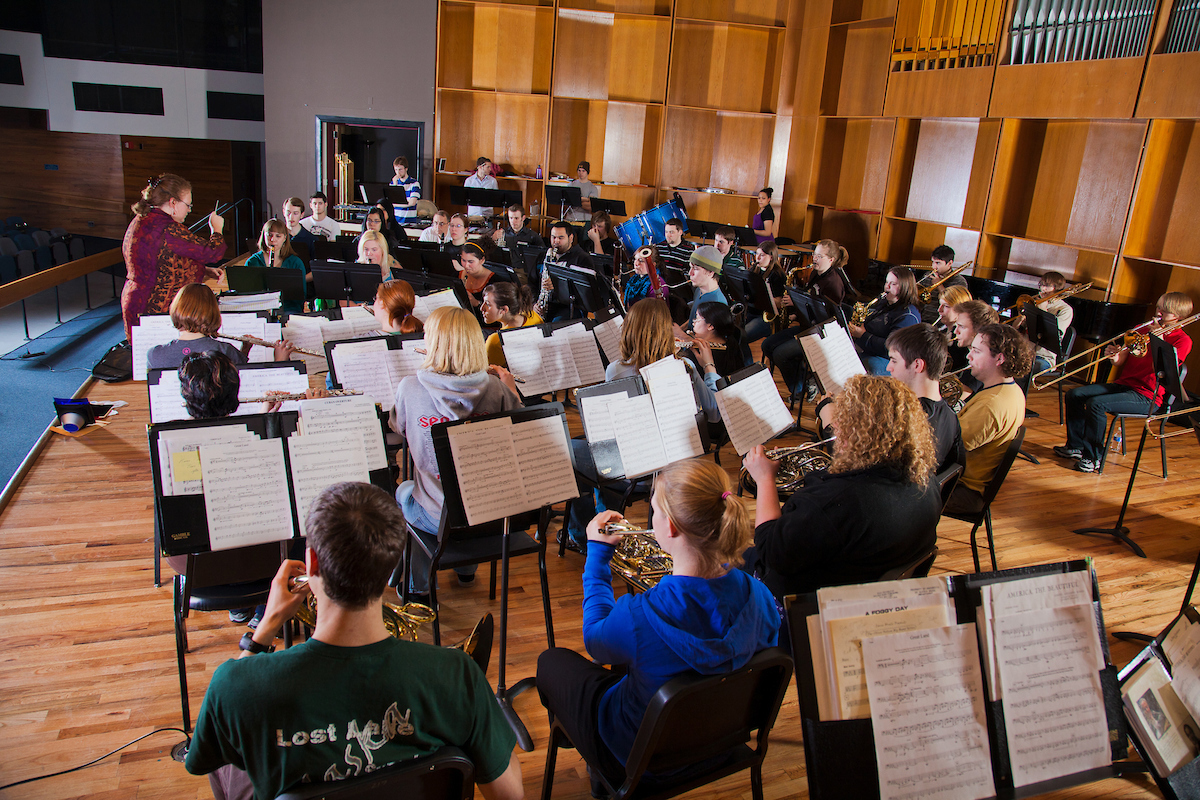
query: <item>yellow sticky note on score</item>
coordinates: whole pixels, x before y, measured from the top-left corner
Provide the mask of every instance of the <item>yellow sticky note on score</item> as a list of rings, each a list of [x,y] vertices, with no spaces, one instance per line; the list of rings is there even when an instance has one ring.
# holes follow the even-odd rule
[[[172,477],[175,482],[198,481],[202,479],[201,463],[198,449],[193,451],[177,452],[172,454]]]

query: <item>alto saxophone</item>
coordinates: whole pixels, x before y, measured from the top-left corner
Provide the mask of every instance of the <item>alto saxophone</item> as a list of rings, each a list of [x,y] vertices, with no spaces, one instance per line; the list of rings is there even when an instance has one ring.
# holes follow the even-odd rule
[[[542,265],[542,270],[540,290],[534,309],[544,318],[548,309],[554,291],[553,282],[548,271],[548,265],[557,262],[559,255],[556,247],[552,246],[548,249]]]
[[[872,312],[873,307],[878,303],[886,298],[886,292],[882,292],[879,296],[867,303],[856,302],[853,309],[850,324],[861,327]]]

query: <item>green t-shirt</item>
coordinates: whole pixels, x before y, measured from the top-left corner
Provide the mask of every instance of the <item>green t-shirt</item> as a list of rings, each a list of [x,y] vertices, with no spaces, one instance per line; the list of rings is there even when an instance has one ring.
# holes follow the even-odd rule
[[[268,800],[300,783],[338,780],[366,773],[452,745],[462,748],[474,763],[477,783],[489,783],[500,777],[507,768],[516,741],[481,670],[461,651],[389,639],[358,648],[335,647],[312,640],[281,652],[228,661],[216,669],[202,705],[185,765],[190,774],[206,774],[228,763],[247,772],[259,800]]]

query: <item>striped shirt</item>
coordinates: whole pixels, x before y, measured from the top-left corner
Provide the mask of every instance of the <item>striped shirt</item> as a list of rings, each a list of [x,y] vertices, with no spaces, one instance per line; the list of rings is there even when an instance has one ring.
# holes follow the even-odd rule
[[[421,199],[421,189],[418,181],[409,174],[403,182],[394,177],[391,185],[401,187],[405,190],[406,199],[409,203]],[[417,216],[415,205],[405,206],[394,204],[393,210],[396,221],[402,225],[415,220]]]

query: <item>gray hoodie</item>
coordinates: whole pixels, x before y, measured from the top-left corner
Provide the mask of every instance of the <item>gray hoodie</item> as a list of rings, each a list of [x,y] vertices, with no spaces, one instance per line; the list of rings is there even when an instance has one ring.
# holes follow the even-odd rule
[[[432,440],[431,427],[438,423],[510,410],[521,406],[520,398],[494,376],[485,371],[466,375],[451,375],[421,369],[416,375],[404,378],[397,387],[392,428],[406,438],[416,469],[413,499],[434,517],[440,516],[444,495]]]

